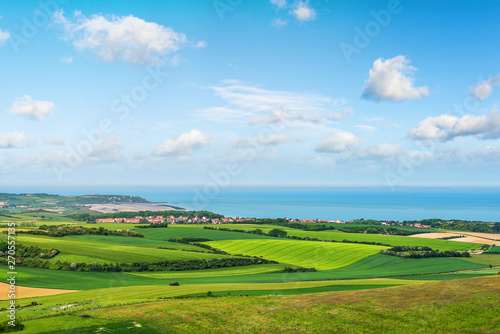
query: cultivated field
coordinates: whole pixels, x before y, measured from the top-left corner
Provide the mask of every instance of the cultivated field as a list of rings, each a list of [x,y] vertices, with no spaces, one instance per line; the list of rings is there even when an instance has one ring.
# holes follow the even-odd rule
[[[226,240],[209,242],[207,244],[215,248],[219,248],[232,254],[239,254],[255,256],[261,256],[265,258],[277,261],[281,263],[309,268],[315,268],[319,270],[325,270],[337,268],[349,265],[380,252],[381,246],[335,243],[318,242],[312,241],[276,240]]]
[[[255,257],[250,264],[198,270],[115,271],[111,272],[83,271],[78,267],[61,270],[16,266],[18,291],[18,315],[26,326],[25,333],[55,332],[77,328],[81,333],[108,330],[131,330],[152,333],[176,332],[205,333],[211,325],[217,333],[294,331],[301,323],[304,329],[313,332],[323,332],[327,326],[346,332],[357,332],[383,330],[419,332],[418,326],[429,331],[429,327],[417,321],[406,323],[401,328],[398,319],[416,310],[411,306],[399,308],[396,314],[389,302],[407,295],[413,287],[425,286],[425,291],[431,291],[441,283],[441,288],[457,286],[465,278],[490,277],[484,281],[487,287],[498,285],[497,270],[488,268],[500,265],[500,254],[489,253],[463,258],[444,257],[412,259],[380,254],[380,250],[391,246],[356,243],[352,242],[376,242],[388,245],[427,246],[442,250],[475,250],[483,244],[421,238],[326,231],[314,232],[272,225],[224,224],[215,227],[248,230],[262,229],[265,233],[276,228],[286,231],[288,235],[336,242],[326,242],[273,237],[266,235],[205,229],[203,225],[171,225],[167,228],[140,228],[132,224],[92,224],[52,218],[31,217],[25,214],[0,217],[0,222],[34,222],[37,226],[25,228],[32,231],[42,225],[68,224],[92,228],[102,227],[111,231],[132,229],[145,237],[106,235],[73,235],[55,237],[18,233],[16,242],[25,246],[37,246],[43,249],[57,249],[61,253],[46,261],[51,265],[59,262],[92,264],[147,263],[163,261],[210,261],[248,259],[245,255]],[[358,317],[370,319],[376,311],[379,317],[386,312],[387,323],[376,327],[366,327]],[[489,294],[488,290],[459,291],[464,297],[478,300]],[[202,238],[202,245],[173,242],[173,238]],[[434,321],[441,312],[432,305],[425,316]],[[7,277],[10,269],[0,264],[0,276]],[[449,324],[443,322],[435,331],[450,329]],[[443,310],[458,311],[453,304],[447,304]],[[298,321],[285,324],[283,314]],[[259,264],[259,259],[272,260],[279,263]],[[455,327],[462,330],[466,324],[462,321]],[[0,306],[5,310],[8,301],[0,301]],[[360,309],[372,309],[362,317]],[[351,327],[338,319],[350,319]],[[313,268],[317,271],[304,271],[298,267]],[[271,321],[270,313],[277,316],[277,322]],[[483,325],[483,333],[494,328]],[[488,308],[483,320],[491,318]],[[473,301],[461,307],[475,307]],[[236,318],[245,319],[236,326]],[[168,310],[173,308],[178,312],[173,315]],[[304,306],[310,316],[303,315]],[[217,317],[213,312],[224,312]],[[297,295],[307,295],[307,300]],[[281,311],[276,315],[273,309]]]

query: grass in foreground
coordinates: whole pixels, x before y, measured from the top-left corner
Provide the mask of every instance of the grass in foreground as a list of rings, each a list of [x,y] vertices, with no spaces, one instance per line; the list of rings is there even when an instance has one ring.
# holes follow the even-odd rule
[[[171,300],[134,305],[128,305],[85,311],[97,317],[91,321],[115,322],[117,323],[134,321],[149,326],[161,333],[367,333],[497,333],[500,326],[500,302],[497,297],[500,293],[500,276],[450,281],[363,291],[344,291],[294,296],[236,297],[213,298],[189,300]],[[45,332],[57,330],[61,324],[75,328],[86,327],[78,322],[76,317],[60,317],[26,321],[26,333],[40,333],[39,328],[45,328]],[[59,320],[59,325],[53,325]]]

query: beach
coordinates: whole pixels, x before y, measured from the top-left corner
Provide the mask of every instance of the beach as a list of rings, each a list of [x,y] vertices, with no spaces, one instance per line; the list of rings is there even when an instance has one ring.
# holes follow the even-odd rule
[[[156,211],[183,210],[178,207],[167,206],[162,204],[154,203],[148,202],[150,203],[122,203],[100,204],[94,204],[86,205],[90,210],[102,213],[125,212],[150,211]]]

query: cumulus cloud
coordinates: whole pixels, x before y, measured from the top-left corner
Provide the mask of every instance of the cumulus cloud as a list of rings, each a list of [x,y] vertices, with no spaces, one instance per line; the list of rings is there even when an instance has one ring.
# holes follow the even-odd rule
[[[307,21],[311,21],[315,20],[316,16],[316,11],[312,8],[309,6],[309,2],[308,1],[302,2],[304,1],[300,1],[295,4],[293,9],[290,12],[294,17],[303,22]]]
[[[207,137],[201,132],[195,129],[194,129],[189,132],[180,135],[179,137],[166,139],[163,143],[157,146],[154,151],[156,155],[190,155],[194,154],[195,149],[208,145],[209,141]]]
[[[490,114],[481,116],[466,115],[459,118],[451,115],[442,115],[435,117],[429,117],[422,121],[414,128],[410,130],[409,135],[412,139],[423,140],[429,139],[434,140],[448,141],[461,136],[475,136],[480,139],[495,139],[500,138],[500,113],[493,109]]]
[[[21,147],[25,146],[28,141],[29,141],[29,137],[23,132],[13,132],[9,133],[0,133],[0,148],[10,148]]]
[[[375,60],[373,67],[369,72],[369,76],[366,81],[366,85],[363,89],[364,91],[362,97],[366,99],[371,99],[377,101],[401,101],[409,99],[418,99],[429,94],[428,88],[424,86],[422,87],[413,87],[414,79],[412,75],[417,69],[415,67],[408,65],[411,61],[404,56],[400,55],[390,59],[385,60],[381,58]]]
[[[73,18],[64,17],[64,12],[60,10],[54,14],[54,24],[62,27],[64,31],[64,39],[74,45],[77,50],[89,50],[95,53],[104,61],[112,61],[119,60],[139,64],[155,64],[160,63],[165,55],[178,51],[187,40],[185,34],[176,32],[172,28],[163,26],[153,22],[147,22],[131,15],[121,17],[113,15],[107,16],[97,15],[86,16],[76,11]]]
[[[10,35],[10,33],[6,31],[4,31],[0,29],[0,46],[1,46],[9,39]]]
[[[338,132],[322,140],[321,143],[316,146],[316,151],[322,153],[338,153],[343,151],[350,150],[357,148],[360,142],[358,138],[353,134],[348,132],[342,131],[338,131]]]
[[[475,86],[471,87],[470,86],[470,91],[471,95],[475,97],[478,100],[483,100],[490,95],[493,89],[493,86],[500,85],[500,74],[495,77],[490,79],[478,82]]]
[[[70,64],[73,62],[73,58],[71,57],[65,57],[61,58],[61,61],[65,63]]]
[[[16,98],[11,108],[7,110],[7,112],[25,117],[32,119],[44,120],[48,116],[54,114],[55,104],[50,101],[41,101],[33,100],[31,96],[25,95],[20,98]]]

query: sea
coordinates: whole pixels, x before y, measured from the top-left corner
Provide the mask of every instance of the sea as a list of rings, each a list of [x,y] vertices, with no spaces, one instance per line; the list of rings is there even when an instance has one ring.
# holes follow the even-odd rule
[[[344,220],[361,219],[394,220],[398,221],[437,218],[449,220],[457,219],[500,222],[500,188],[430,187],[297,187],[293,186],[265,187],[220,187],[212,185],[208,186],[134,187],[91,187],[53,188],[0,188],[0,192],[19,193],[41,192],[64,195],[115,194],[140,196],[150,201],[179,207],[189,210],[206,210],[232,217],[277,218]]]

